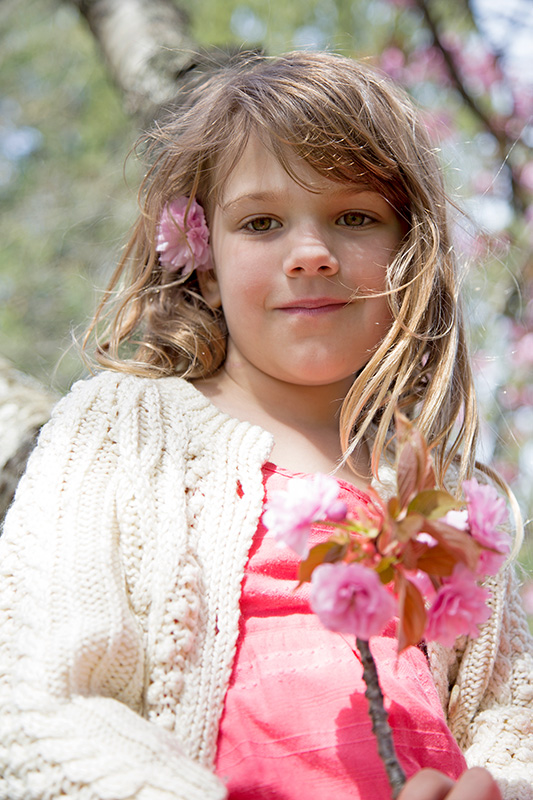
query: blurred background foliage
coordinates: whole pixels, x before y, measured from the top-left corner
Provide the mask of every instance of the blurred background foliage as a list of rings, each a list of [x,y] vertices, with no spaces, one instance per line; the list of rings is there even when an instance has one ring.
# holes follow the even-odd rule
[[[95,286],[102,287],[135,209],[135,189],[126,187],[123,171],[124,158],[136,135],[135,125],[122,110],[120,97],[110,82],[96,45],[74,7],[47,0],[5,0],[0,6],[0,274],[0,353],[12,360],[17,367],[62,392],[81,371],[79,358],[74,352],[59,360],[70,344],[70,330],[83,324],[95,304]]]
[[[296,48],[329,49],[372,61],[401,82],[422,106],[436,146],[440,148],[451,193],[468,215],[455,214],[456,242],[468,271],[465,287],[483,415],[483,458],[493,461],[516,490],[525,516],[531,517],[533,509],[533,271],[531,251],[533,240],[533,165],[531,161],[533,88],[533,2],[522,0],[499,4],[492,0],[252,0],[197,0],[180,4],[189,15],[193,40],[208,46],[264,47],[270,55]],[[123,164],[139,130],[123,109],[120,95],[112,83],[98,47],[74,4],[59,0],[1,0],[0,15],[0,352],[20,369],[61,393],[84,371],[75,348],[71,348],[72,332],[82,331],[109,276],[135,213],[139,169],[132,158]],[[526,547],[525,563],[533,561]]]

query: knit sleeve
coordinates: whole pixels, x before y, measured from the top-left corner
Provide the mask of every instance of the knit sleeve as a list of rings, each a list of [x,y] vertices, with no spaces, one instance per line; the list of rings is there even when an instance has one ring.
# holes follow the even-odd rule
[[[499,784],[504,800],[533,800],[533,642],[522,607],[515,570],[509,567],[503,575],[492,580],[493,623],[487,623],[478,639],[469,641],[462,657],[457,679],[450,698],[450,725],[463,749],[469,766],[483,766],[489,769]]]
[[[87,800],[220,800],[226,796],[225,788],[211,772],[186,756],[177,736],[142,716],[145,687],[145,637],[127,589],[127,571],[122,558],[117,507],[120,486],[128,472],[118,468],[117,427],[117,382],[96,379],[79,385],[59,406],[42,434],[7,518],[0,546],[0,798],[32,800],[65,797]]]

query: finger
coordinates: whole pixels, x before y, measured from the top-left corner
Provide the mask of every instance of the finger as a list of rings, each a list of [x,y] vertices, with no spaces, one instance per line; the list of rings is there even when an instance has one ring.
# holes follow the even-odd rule
[[[468,770],[462,775],[455,785],[447,800],[501,800],[501,794],[494,779],[486,769],[478,767]]]
[[[397,800],[444,800],[454,787],[454,781],[450,778],[442,773],[432,769],[422,769],[408,781],[398,796]]]

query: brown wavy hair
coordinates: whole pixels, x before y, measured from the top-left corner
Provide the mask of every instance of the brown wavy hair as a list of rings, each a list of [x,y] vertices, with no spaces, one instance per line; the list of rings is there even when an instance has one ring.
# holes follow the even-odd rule
[[[190,379],[210,376],[225,362],[226,332],[222,309],[212,309],[203,300],[195,273],[181,281],[160,268],[155,247],[157,222],[166,204],[177,195],[195,196],[210,216],[227,178],[253,132],[272,151],[293,178],[288,156],[295,154],[320,174],[338,182],[365,181],[389,200],[405,223],[406,233],[396,256],[388,268],[387,293],[393,319],[391,328],[353,384],[340,413],[340,437],[346,460],[362,439],[373,439],[373,473],[390,437],[396,407],[413,420],[433,445],[440,481],[451,461],[460,453],[460,479],[472,472],[478,425],[476,404],[460,303],[456,257],[449,236],[447,203],[439,161],[420,116],[407,95],[369,65],[329,53],[297,52],[274,58],[251,55],[230,63],[167,110],[140,141],[139,149],[150,164],[139,194],[141,212],[121,260],[87,334],[83,348],[96,339],[96,360],[101,366],[151,376],[180,375]]]

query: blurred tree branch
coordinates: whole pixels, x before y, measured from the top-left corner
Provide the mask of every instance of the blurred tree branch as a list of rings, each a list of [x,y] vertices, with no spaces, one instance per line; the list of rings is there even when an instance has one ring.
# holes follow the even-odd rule
[[[442,56],[452,83],[466,105],[490,135],[495,139],[502,164],[508,163],[510,154],[515,144],[515,138],[508,135],[505,128],[505,119],[498,120],[486,113],[474,94],[470,91],[452,52],[446,45],[444,38],[439,31],[439,23],[434,14],[431,0],[415,0],[416,5],[420,10],[433,40],[433,44]],[[523,214],[527,205],[526,194],[523,190],[510,163],[509,168],[511,187],[511,201],[517,214]],[[470,18],[473,27],[477,29],[477,25],[468,0],[465,0],[465,8]],[[494,53],[495,62],[499,62],[500,58],[499,53]]]
[[[205,49],[199,47],[189,34],[190,22],[186,11],[169,0],[68,0],[75,5],[86,20],[103,54],[109,70],[124,99],[124,107],[128,113],[150,121],[159,107],[176,98],[177,94],[199,83],[235,56],[236,52],[228,49],[213,48]]]
[[[128,113],[146,115],[152,108],[164,102],[176,92],[176,82],[196,66],[196,46],[188,34],[189,22],[187,15],[169,0],[71,0],[86,20],[101,49],[111,75],[124,97],[124,104]]]

